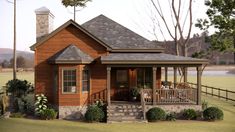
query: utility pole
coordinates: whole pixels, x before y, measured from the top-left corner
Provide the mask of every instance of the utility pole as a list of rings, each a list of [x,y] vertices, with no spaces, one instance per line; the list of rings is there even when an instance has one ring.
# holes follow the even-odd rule
[[[14,31],[13,46],[13,79],[16,79],[16,0],[14,0]]]

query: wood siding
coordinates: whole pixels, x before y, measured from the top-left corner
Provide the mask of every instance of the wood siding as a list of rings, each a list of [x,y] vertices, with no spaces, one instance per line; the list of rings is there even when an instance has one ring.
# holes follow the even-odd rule
[[[65,94],[67,95],[61,93],[61,76],[62,68],[67,67],[75,67],[77,70],[78,78],[80,78],[82,65],[81,66],[77,65],[58,65],[58,88],[56,93],[53,87],[53,69],[56,66],[47,63],[47,59],[49,58],[58,52],[62,50],[71,44],[74,44],[84,52],[88,54],[95,59],[99,58],[102,54],[103,55],[107,54],[106,48],[102,46],[94,40],[76,28],[74,26],[70,25],[56,34],[47,41],[42,44],[35,49],[35,94],[41,93],[45,93],[48,98],[49,102],[56,105],[66,105],[70,106],[83,104],[88,102],[88,93],[82,93],[80,88],[82,86],[78,86],[78,94]],[[92,77],[91,82],[91,88],[96,90],[94,92],[98,91],[102,89],[106,88],[106,69],[104,65],[101,65],[99,61],[97,61],[91,65],[91,73],[94,78]],[[81,82],[77,84],[81,85]]]

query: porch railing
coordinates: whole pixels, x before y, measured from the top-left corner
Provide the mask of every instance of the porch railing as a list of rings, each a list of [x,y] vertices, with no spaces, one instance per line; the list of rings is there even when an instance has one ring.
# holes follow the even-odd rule
[[[91,95],[91,100],[90,98],[91,103],[95,103],[97,101],[101,101],[106,102],[107,100],[107,91],[105,88],[104,90],[96,92]]]
[[[156,96],[156,104],[178,104],[185,103],[192,104],[196,104],[197,96],[197,90],[192,88],[186,89],[182,89],[176,88],[178,89],[157,89],[153,94],[152,89],[143,89],[143,94],[144,102],[147,104],[152,104],[153,102],[153,96]]]

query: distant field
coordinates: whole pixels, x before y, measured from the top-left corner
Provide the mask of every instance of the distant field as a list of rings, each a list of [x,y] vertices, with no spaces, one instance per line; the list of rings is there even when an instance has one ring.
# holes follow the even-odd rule
[[[17,78],[19,79],[26,80],[32,83],[34,83],[34,72],[17,72]],[[12,72],[0,72],[0,86],[4,86],[8,81],[9,79],[10,81],[13,77],[13,76]]]

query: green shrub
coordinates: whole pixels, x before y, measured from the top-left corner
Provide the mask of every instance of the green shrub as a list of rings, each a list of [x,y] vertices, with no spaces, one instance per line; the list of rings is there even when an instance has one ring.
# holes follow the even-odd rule
[[[100,100],[98,101],[96,101],[95,105],[101,109],[103,111],[104,115],[104,116],[101,120],[102,122],[106,122],[107,120],[107,105],[102,102],[104,101]]]
[[[41,119],[50,120],[56,119],[57,115],[57,113],[54,109],[50,109],[48,108],[40,112],[40,115]]]
[[[148,121],[153,122],[160,120],[164,120],[166,118],[166,114],[164,110],[160,108],[154,107],[156,108],[152,108],[147,111],[146,116],[148,120]]]
[[[170,113],[166,115],[166,120],[171,121],[176,121],[176,113]]]
[[[203,111],[203,116],[205,120],[213,121],[218,120],[223,120],[223,117],[224,115],[222,110],[216,107],[210,107],[206,109]]]
[[[93,121],[97,122],[102,121],[102,120],[105,116],[103,111],[96,105],[93,105],[89,106],[85,114],[85,117],[86,121],[91,122],[95,122]]]
[[[197,114],[195,110],[193,109],[185,109],[183,113],[183,117],[188,120],[193,120],[197,118]]]
[[[47,109],[47,101],[48,103],[47,97],[43,94],[39,94],[37,95],[36,96],[35,109],[35,113],[36,115],[40,115],[40,114],[42,111]]]
[[[23,118],[25,115],[19,112],[15,113],[11,113],[10,117],[13,118]]]

